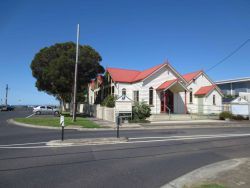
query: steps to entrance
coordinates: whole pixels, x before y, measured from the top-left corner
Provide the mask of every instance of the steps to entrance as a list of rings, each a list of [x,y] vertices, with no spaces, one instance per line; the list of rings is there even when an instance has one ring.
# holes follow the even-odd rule
[[[215,119],[218,119],[218,116],[201,115],[194,114],[190,115],[192,114],[171,114],[170,116],[167,114],[153,114],[147,119],[152,122],[163,121],[174,121],[197,120]]]

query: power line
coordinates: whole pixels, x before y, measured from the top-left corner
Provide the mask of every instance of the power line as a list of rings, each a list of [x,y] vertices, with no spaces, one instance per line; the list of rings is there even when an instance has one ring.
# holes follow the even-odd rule
[[[216,67],[228,59],[232,56],[247,44],[250,40],[250,39],[248,39],[244,42],[238,47],[228,55],[221,60],[217,63],[205,71],[208,72]]]

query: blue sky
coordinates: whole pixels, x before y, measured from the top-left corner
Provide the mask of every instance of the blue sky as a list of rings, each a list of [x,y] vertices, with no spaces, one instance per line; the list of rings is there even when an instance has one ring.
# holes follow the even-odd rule
[[[206,70],[218,62],[250,37],[250,0],[199,0],[195,1],[189,0],[178,1],[174,0],[109,0],[55,1],[40,0],[32,1],[24,0],[20,1],[6,0],[0,4],[0,99],[4,100],[5,86],[8,82],[10,89],[9,104],[52,104],[57,103],[54,98],[42,92],[38,92],[35,86],[35,79],[31,76],[30,64],[35,54],[43,47],[52,45],[57,42],[76,41],[76,26],[78,22],[81,28],[80,35],[80,43],[91,45],[100,53],[103,59],[102,64],[104,66],[137,69],[142,70],[161,63],[167,59],[181,74],[202,69]],[[217,80],[240,77],[250,77],[250,42],[232,57],[219,66],[207,73],[213,80]]]

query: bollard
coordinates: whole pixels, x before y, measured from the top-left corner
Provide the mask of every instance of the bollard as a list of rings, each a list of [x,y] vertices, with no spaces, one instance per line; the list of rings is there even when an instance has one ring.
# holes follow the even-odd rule
[[[63,142],[64,138],[64,126],[62,126],[62,135],[61,139]]]
[[[61,137],[62,142],[64,139],[64,116],[60,116],[60,124],[62,128]]]
[[[119,130],[120,122],[120,118],[118,114],[116,118],[117,132],[117,138],[119,138]]]

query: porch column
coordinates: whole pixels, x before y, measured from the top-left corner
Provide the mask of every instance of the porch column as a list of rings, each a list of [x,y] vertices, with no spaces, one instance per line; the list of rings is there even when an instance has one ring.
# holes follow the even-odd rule
[[[164,101],[164,106],[163,104],[164,108],[164,112],[166,112],[166,96],[165,91],[163,91]]]
[[[187,100],[186,89],[185,92],[185,98],[184,111],[186,115],[187,113]]]

